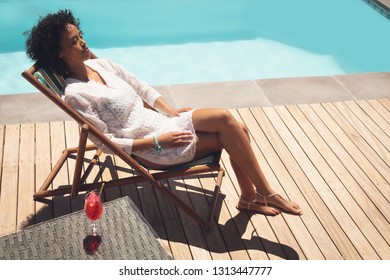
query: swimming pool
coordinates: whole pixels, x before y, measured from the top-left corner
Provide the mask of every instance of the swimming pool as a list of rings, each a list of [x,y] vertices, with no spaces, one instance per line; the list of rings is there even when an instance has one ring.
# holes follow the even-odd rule
[[[0,94],[23,93],[36,91],[20,77],[20,72],[32,64],[24,54],[24,37],[22,33],[36,23],[38,16],[64,8],[71,9],[81,21],[81,26],[90,48],[100,57],[105,57],[120,63],[152,85],[240,80],[268,78],[331,75],[335,74],[390,71],[390,57],[388,53],[390,46],[390,21],[361,0],[281,0],[277,1],[255,0],[119,0],[112,1],[100,0],[71,0],[67,1],[51,0],[0,0],[0,67],[7,70],[0,81]]]

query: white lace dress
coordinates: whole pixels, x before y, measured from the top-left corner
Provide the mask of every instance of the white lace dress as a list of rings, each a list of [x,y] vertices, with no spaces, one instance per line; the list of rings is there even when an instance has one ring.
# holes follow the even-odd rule
[[[139,79],[116,64],[104,59],[93,59],[85,62],[87,66],[98,72],[105,81],[106,85],[91,81],[85,82],[70,78],[66,79],[66,85],[64,95],[64,100],[81,114],[128,154],[134,154],[151,162],[159,164],[172,165],[190,161],[194,158],[196,147],[196,138],[187,146],[165,149],[158,153],[152,148],[132,152],[133,139],[139,139],[161,134],[171,131],[189,131],[195,136],[195,132],[192,123],[192,111],[182,113],[177,117],[170,117],[144,107],[143,101],[152,107],[157,98],[161,96],[158,92]],[[95,139],[91,138],[94,143],[105,152],[111,152]]]

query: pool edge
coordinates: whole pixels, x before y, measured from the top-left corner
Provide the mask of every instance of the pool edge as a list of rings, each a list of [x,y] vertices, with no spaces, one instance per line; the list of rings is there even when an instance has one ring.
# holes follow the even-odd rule
[[[377,72],[379,73],[348,74],[329,76],[315,76],[309,77],[265,79],[208,83],[165,85],[154,86],[174,107],[190,107],[194,108],[209,107],[238,108],[274,106],[321,103],[354,100],[390,98],[390,72]],[[19,124],[69,120],[71,119],[44,96],[38,93],[0,95],[0,124]]]

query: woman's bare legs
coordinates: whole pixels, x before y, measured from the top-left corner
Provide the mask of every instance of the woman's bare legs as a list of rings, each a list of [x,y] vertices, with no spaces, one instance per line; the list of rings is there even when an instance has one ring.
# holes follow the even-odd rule
[[[241,194],[240,195],[240,199],[237,205],[240,209],[245,209],[254,211],[268,215],[276,215],[280,213],[278,209],[260,204],[256,203],[252,203],[256,198],[256,192],[254,187],[251,181],[248,177],[238,165],[238,164],[233,161],[230,156],[230,161],[240,187]],[[194,158],[200,158],[213,151],[220,150],[224,148],[219,138],[218,133],[201,133],[197,132],[198,139],[197,148],[197,152]],[[248,202],[250,205],[250,209],[248,209]]]
[[[260,167],[250,144],[246,128],[233,117],[227,110],[221,109],[198,109],[194,111],[192,116],[194,127],[197,132],[199,140],[197,146],[197,157],[203,156],[209,152],[224,148],[230,156],[232,167],[237,177],[241,191],[241,198],[249,202],[256,200],[261,203],[265,202],[263,196],[268,197],[276,192],[271,188]],[[277,206],[281,209],[294,214],[301,214],[301,210],[297,204],[292,202],[288,202],[279,196],[275,196],[268,199],[269,203]],[[263,208],[267,214],[277,214],[275,209],[268,209]]]

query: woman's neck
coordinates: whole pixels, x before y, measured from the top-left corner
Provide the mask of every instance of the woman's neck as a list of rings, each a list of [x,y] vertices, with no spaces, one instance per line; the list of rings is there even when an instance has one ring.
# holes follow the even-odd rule
[[[99,73],[90,68],[83,63],[83,64],[76,67],[68,67],[69,78],[73,78],[82,81],[87,82],[91,80],[93,80],[99,83],[106,85],[106,84],[105,80],[101,77]]]
[[[75,65],[68,65],[68,69],[69,77],[77,79],[83,81],[87,81],[89,80],[88,73],[88,69],[84,62],[79,63],[81,64]]]

